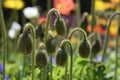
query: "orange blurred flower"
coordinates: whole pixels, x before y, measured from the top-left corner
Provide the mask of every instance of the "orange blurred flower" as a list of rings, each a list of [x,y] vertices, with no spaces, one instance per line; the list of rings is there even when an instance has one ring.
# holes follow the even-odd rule
[[[60,11],[61,14],[65,15],[69,15],[71,11],[75,8],[75,2],[74,4],[73,0],[54,0],[54,8],[55,8],[59,11]]]
[[[45,17],[42,17],[38,18],[37,22],[40,23],[46,22],[47,21],[47,17],[43,16]]]
[[[96,25],[94,28],[94,32],[97,33],[101,33],[99,34],[105,35],[106,31],[106,29],[104,27],[103,29],[101,25]],[[88,25],[87,30],[89,32],[91,32],[91,25]]]

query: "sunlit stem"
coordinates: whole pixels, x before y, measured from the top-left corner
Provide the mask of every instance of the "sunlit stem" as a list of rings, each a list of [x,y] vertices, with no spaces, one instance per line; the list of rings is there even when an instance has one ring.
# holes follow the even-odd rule
[[[70,78],[69,79],[72,80],[72,72],[73,60],[73,53],[72,48],[73,50],[72,45],[72,44],[70,40],[66,39],[62,41],[60,45],[61,47],[67,44],[69,44],[70,48]],[[65,70],[65,73],[66,75],[65,74],[66,78],[67,78],[67,72]],[[68,79],[64,79],[67,80],[68,80]]]
[[[32,31],[32,36],[33,38],[32,37],[33,41],[32,47],[33,45],[32,52],[32,59],[31,57],[32,61],[31,59],[32,63],[32,78],[30,79],[34,80],[34,70],[35,62],[34,64],[35,51],[35,30],[34,26],[30,23],[28,23],[26,24],[24,29],[26,29],[30,28]]]
[[[3,16],[2,5],[2,1],[0,0],[0,24],[1,28],[2,32],[1,30],[2,34],[2,42],[3,46],[2,46],[3,60],[3,80],[5,80],[5,72],[6,64],[5,66],[6,61],[6,57],[7,47],[7,40],[6,31],[5,24]],[[4,41],[4,42],[3,43],[3,41]]]

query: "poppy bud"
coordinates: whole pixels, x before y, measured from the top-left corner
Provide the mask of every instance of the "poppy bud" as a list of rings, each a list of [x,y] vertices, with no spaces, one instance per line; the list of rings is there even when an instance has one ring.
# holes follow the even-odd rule
[[[25,32],[21,34],[18,39],[18,46],[22,52],[26,55],[31,53],[32,49],[33,42],[32,44],[33,40],[32,42],[32,36],[28,33]]]
[[[90,45],[88,41],[89,40],[83,39],[80,44],[79,47],[79,55],[84,58],[87,58],[89,56],[90,52]]]
[[[59,48],[56,54],[56,64],[59,66],[64,66],[66,64],[68,57],[68,53],[67,55],[66,51],[64,47],[60,48]]]
[[[58,18],[55,20],[55,24],[54,24],[57,34],[62,36],[66,34],[66,27],[64,22],[62,18]]]
[[[36,63],[40,68],[41,66],[41,68],[46,66],[47,64],[47,54],[45,50],[40,50],[37,52],[36,59]]]
[[[52,54],[55,50],[55,46],[56,48],[55,43],[52,36],[49,36],[49,37],[46,44],[47,53],[50,54]]]
[[[44,37],[44,27],[43,29],[42,25],[40,25],[36,27],[35,32],[36,38],[39,38],[37,37],[41,38],[39,39],[43,41]]]
[[[100,51],[101,47],[99,40],[96,40],[92,47],[92,52],[96,57],[96,54]]]

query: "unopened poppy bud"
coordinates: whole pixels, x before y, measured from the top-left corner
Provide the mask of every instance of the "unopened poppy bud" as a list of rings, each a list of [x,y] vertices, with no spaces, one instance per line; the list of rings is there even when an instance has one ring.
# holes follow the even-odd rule
[[[89,56],[90,52],[90,45],[88,41],[89,40],[83,39],[80,44],[79,47],[79,55],[83,58],[87,58]]]
[[[33,42],[32,44],[33,40],[32,42],[32,36],[28,33],[23,33],[19,36],[18,41],[18,46],[22,52],[26,55],[31,53],[32,49]]]
[[[49,36],[49,37],[46,44],[47,53],[50,54],[52,54],[55,50],[56,45],[52,36]]]
[[[59,48],[56,54],[56,64],[59,66],[64,66],[66,64],[68,57],[68,53],[67,55],[66,51],[64,47],[60,48]]]
[[[41,68],[46,66],[47,64],[47,54],[45,50],[39,50],[37,53],[36,58],[36,62],[37,66],[39,66]]]
[[[57,34],[63,36],[66,34],[66,27],[64,22],[62,18],[58,18],[55,20],[55,24],[54,24]]]
[[[99,41],[100,40],[96,40],[92,47],[92,52],[95,57],[96,55],[101,49],[101,45]]]

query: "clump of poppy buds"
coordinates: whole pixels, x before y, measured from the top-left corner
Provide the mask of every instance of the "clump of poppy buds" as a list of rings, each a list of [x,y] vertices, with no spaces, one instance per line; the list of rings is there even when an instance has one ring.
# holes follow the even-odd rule
[[[96,57],[96,55],[101,49],[101,45],[99,41],[100,40],[96,40],[94,44],[92,46],[92,52]]]
[[[48,54],[52,54],[55,50],[56,46],[55,42],[52,36],[49,36],[49,37],[46,43],[46,49]]]
[[[64,21],[60,16],[60,18],[58,17],[55,21],[54,25],[57,33],[58,35],[63,36],[66,34],[66,27]]]
[[[60,47],[62,48],[59,48],[56,54],[56,64],[59,66],[64,66],[66,64],[68,57],[68,55],[64,47]]]
[[[38,52],[37,50],[36,61],[37,66],[39,66],[41,68],[45,67],[47,64],[47,52],[44,50],[39,50]]]
[[[79,47],[79,55],[83,58],[87,58],[89,56],[91,48],[90,47],[89,41],[85,39],[83,39],[80,44]]]
[[[30,28],[27,27],[26,29],[25,27],[23,33],[19,36],[18,41],[18,46],[21,51],[26,55],[31,53],[33,46],[32,48],[33,43],[31,42],[33,42],[32,37],[30,33]]]

